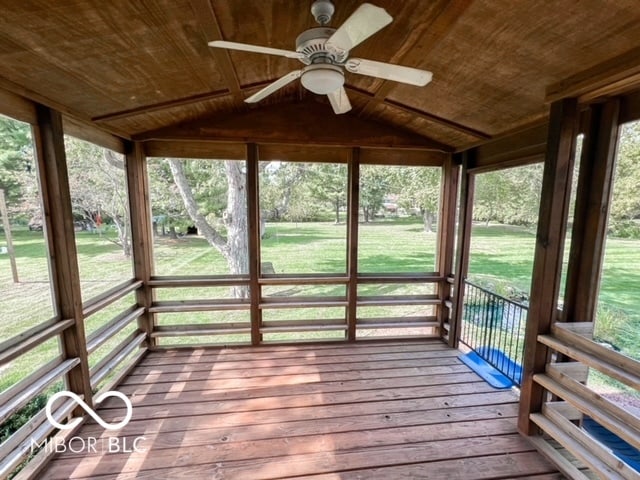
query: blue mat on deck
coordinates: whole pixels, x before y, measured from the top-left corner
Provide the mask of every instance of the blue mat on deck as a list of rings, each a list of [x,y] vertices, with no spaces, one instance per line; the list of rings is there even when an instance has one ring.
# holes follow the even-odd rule
[[[640,472],[640,451],[589,417],[585,416],[583,420],[583,428],[591,435],[599,441],[611,449],[615,455],[621,459],[636,471]]]
[[[487,347],[480,347],[477,353],[472,351],[459,357],[461,361],[471,368],[475,372],[488,383],[495,388],[504,389],[514,386],[514,382],[499,370],[491,365],[491,363],[500,367],[501,370],[507,373],[519,383],[522,375],[522,367],[504,354],[501,350]]]
[[[475,352],[471,351],[471,352],[459,356],[460,360],[468,366],[483,379],[489,384],[495,388],[503,389],[513,387],[513,382],[498,370],[492,366]]]

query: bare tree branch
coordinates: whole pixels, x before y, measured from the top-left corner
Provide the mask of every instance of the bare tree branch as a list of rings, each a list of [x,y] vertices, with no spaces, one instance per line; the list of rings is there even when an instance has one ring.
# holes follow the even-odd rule
[[[125,168],[123,156],[105,148],[103,149],[104,157],[108,164],[120,170],[124,170]]]

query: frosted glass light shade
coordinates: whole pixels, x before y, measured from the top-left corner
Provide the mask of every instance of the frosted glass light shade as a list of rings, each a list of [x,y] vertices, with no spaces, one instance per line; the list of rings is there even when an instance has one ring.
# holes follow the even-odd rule
[[[340,72],[336,70],[328,68],[316,68],[318,69],[307,70],[302,74],[301,81],[305,88],[317,94],[326,94],[334,92],[344,85],[344,75]]]

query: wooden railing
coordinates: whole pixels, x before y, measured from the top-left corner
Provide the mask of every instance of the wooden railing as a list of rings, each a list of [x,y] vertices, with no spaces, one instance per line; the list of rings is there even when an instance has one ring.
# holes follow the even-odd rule
[[[538,336],[538,342],[554,352],[552,358],[544,373],[534,375],[533,380],[548,393],[541,412],[531,414],[530,419],[549,437],[553,439],[602,478],[613,479],[639,479],[640,473],[629,466],[624,459],[591,435],[580,425],[587,417],[636,449],[640,449],[640,417],[633,411],[596,392],[586,383],[590,368],[635,390],[640,393],[640,362],[596,342],[591,339],[593,323],[584,323],[555,323],[550,334]],[[549,441],[546,436],[530,437],[540,451],[551,458],[570,479],[588,479],[574,464],[567,461]]]
[[[99,348],[134,322],[144,313],[144,308],[132,303],[88,336],[85,348],[93,366],[90,371],[92,392],[96,395],[113,389],[146,352],[145,342],[146,334],[137,329],[99,359],[91,358]],[[58,431],[48,420],[42,408],[0,444],[0,478],[4,479],[26,460],[33,457],[28,468],[21,472],[20,477],[28,478],[37,473],[38,465],[42,465],[53,452],[49,449],[34,450],[34,445],[41,445],[54,434],[57,441],[71,435],[73,431]],[[0,393],[0,425],[43,394],[47,398],[54,390],[63,388],[66,376],[81,362],[79,358],[63,358],[59,356]],[[75,326],[75,320],[57,317],[0,343],[0,368],[26,354],[46,341],[62,336],[64,331]],[[85,320],[141,288],[142,281],[129,280],[86,302],[82,309]],[[77,406],[71,398],[58,405],[54,405],[51,416],[61,423],[72,414]]]
[[[346,336],[330,340],[346,340],[349,326],[349,311],[357,312],[357,307],[432,306],[442,306],[443,302],[437,294],[411,295],[349,295],[349,277],[344,275],[309,274],[303,275],[261,275],[257,282],[258,295],[257,312],[292,309],[342,308],[346,311],[343,317],[330,319],[262,320],[261,315],[251,315],[248,321],[226,323],[180,324],[156,323],[151,334],[152,338],[174,337],[215,336],[236,334],[249,335],[254,327],[262,334],[275,333],[314,333],[344,331]],[[154,301],[148,311],[156,314],[217,311],[251,311],[251,299],[224,298],[202,299],[166,300]],[[155,290],[188,287],[250,287],[250,282],[247,276],[200,276],[166,277],[155,276],[148,284]],[[390,316],[373,318],[362,318],[355,315],[356,330],[428,328],[433,332],[432,336],[440,336],[439,324],[435,315]],[[446,283],[445,279],[436,273],[423,274],[361,274],[356,277],[357,285],[385,284],[412,284],[435,285],[439,288]],[[345,295],[264,295],[263,288],[273,286],[333,286],[345,285]],[[191,342],[185,346],[194,346]]]

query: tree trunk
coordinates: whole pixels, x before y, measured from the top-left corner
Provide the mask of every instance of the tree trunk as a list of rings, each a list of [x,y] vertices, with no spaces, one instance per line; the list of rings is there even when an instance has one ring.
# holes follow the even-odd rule
[[[235,161],[224,161],[228,185],[227,200],[227,208],[224,221],[227,229],[227,235],[226,239],[211,225],[207,221],[204,214],[200,211],[184,171],[182,163],[175,159],[169,159],[170,168],[176,185],[184,202],[187,212],[199,231],[211,246],[217,249],[226,259],[231,274],[248,274],[248,231],[246,211],[247,200],[245,175],[242,171],[243,163]],[[234,298],[247,298],[249,293],[247,287],[232,287]]]
[[[260,238],[263,239],[266,233],[266,217],[264,213],[260,211]]]
[[[118,234],[118,244],[122,247],[123,255],[127,258],[131,256],[131,245],[129,231],[129,223],[126,218],[122,223],[116,215],[112,219],[117,230]]]
[[[219,232],[208,223],[205,217],[200,211],[194,195],[185,173],[181,160],[169,159],[169,165],[176,185],[184,203],[189,216],[195,224],[198,230],[202,234],[209,244],[215,248],[226,258],[230,255],[226,239],[219,234]]]
[[[336,225],[340,223],[340,199],[338,198],[336,198],[334,202],[335,206],[335,217],[336,215],[335,223]]]
[[[169,238],[175,240],[177,240],[177,233],[175,227],[176,226],[171,225],[169,228]]]
[[[227,229],[227,241],[228,253],[226,257],[230,273],[239,275],[249,273],[248,243],[248,226],[246,210],[247,203],[246,188],[246,176],[242,171],[243,163],[235,161],[224,161],[228,186],[227,195],[227,213],[225,217],[225,222]],[[249,294],[247,287],[233,287],[233,293],[235,298],[248,298]]]
[[[429,233],[433,232],[433,223],[434,217],[433,213],[427,210],[423,210],[423,216],[424,228],[425,232]]]

